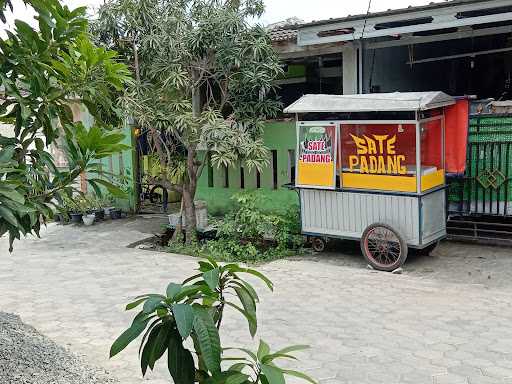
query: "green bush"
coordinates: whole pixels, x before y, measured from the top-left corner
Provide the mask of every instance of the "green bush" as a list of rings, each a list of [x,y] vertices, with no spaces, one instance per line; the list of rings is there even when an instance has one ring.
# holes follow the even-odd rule
[[[110,348],[110,357],[117,355],[142,334],[139,352],[143,377],[167,352],[167,368],[175,384],[280,384],[285,384],[285,376],[292,376],[316,384],[313,379],[301,372],[281,368],[275,362],[285,359],[297,360],[292,353],[308,347],[303,345],[290,346],[272,353],[268,344],[261,340],[256,352],[243,348],[222,348],[220,335],[225,307],[232,307],[247,320],[249,333],[253,338],[257,331],[257,306],[259,299],[257,292],[242,276],[249,275],[262,281],[269,289],[273,291],[273,283],[260,272],[234,264],[219,265],[211,258],[199,262],[198,273],[185,280],[180,284],[170,283],[164,294],[146,294],[138,297],[126,306],[126,311],[142,306],[129,328],[118,337]],[[238,356],[232,351],[243,352],[244,356]]]
[[[303,241],[300,231],[299,210],[298,205],[293,205],[285,212],[272,213],[261,209],[261,195],[254,192],[244,192],[233,195],[234,210],[227,214],[219,226],[216,240],[211,240],[203,244],[193,244],[187,245],[183,243],[182,239],[174,239],[169,245],[169,251],[176,253],[181,253],[205,257],[210,254],[215,260],[232,261],[239,261],[256,263],[294,255],[301,252]]]

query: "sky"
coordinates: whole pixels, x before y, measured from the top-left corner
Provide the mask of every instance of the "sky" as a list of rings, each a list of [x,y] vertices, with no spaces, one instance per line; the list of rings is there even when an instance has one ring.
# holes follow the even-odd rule
[[[389,9],[405,8],[410,5],[413,6],[424,5],[433,1],[431,0],[316,0],[312,1],[304,0],[265,0],[266,7],[266,11],[260,22],[266,25],[287,19],[287,18],[296,17],[306,22],[331,18],[335,18],[358,14],[365,14],[368,8],[368,1],[371,1],[370,12],[383,11]],[[33,13],[23,5],[22,0],[13,0],[15,9],[14,14],[9,16],[10,23],[16,18],[30,23],[33,19]],[[91,12],[95,8],[102,4],[104,0],[63,0],[64,3],[71,7],[88,6]]]

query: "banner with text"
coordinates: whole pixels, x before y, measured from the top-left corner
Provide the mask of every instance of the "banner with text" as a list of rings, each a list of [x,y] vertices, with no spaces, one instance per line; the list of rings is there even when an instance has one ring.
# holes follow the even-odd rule
[[[336,158],[337,136],[337,130],[336,125],[324,125],[320,124],[316,125],[308,125],[298,124],[298,143],[297,174],[296,180],[298,186],[309,187],[315,187],[329,189],[335,189],[336,183],[335,166]]]

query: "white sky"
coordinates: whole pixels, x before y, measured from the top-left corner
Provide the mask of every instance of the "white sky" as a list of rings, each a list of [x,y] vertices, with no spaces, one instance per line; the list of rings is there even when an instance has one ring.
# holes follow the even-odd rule
[[[272,23],[284,20],[291,17],[297,17],[305,21],[319,20],[323,19],[343,17],[351,14],[353,15],[366,13],[368,6],[368,0],[270,0],[265,0],[266,8],[266,12],[260,21],[264,24]],[[389,9],[405,8],[410,5],[413,6],[429,4],[433,0],[371,0],[370,12],[383,11]],[[14,14],[9,16],[10,21],[16,18],[30,23],[33,19],[33,13],[24,6],[22,0],[13,0],[15,9]],[[80,6],[87,6],[93,9],[103,3],[103,0],[63,0],[64,3],[73,8]],[[0,29],[4,29],[1,25]]]

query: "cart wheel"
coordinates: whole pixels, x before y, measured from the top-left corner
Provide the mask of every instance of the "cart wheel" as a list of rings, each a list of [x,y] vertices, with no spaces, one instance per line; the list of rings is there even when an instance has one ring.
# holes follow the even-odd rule
[[[311,242],[313,250],[317,252],[323,252],[325,249],[326,245],[326,241],[322,238],[318,237],[313,237],[315,238],[312,238]]]
[[[403,265],[407,257],[408,248],[406,243],[402,236],[397,231],[387,224],[377,223],[367,227],[362,236],[361,243],[361,249],[364,256],[368,263],[374,268],[378,270],[390,272],[398,268]]]

